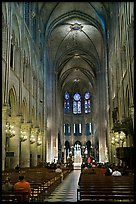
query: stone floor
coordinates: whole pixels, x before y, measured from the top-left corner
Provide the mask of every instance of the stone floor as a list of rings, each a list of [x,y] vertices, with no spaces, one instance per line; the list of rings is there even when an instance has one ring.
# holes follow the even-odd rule
[[[77,202],[77,192],[78,182],[81,171],[81,169],[74,169],[56,189],[52,193],[48,198],[49,199],[44,200],[44,202]]]

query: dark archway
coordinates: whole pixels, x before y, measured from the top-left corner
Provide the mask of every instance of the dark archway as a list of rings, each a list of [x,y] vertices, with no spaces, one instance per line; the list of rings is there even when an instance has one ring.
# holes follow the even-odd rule
[[[86,142],[87,154],[88,157],[92,155],[90,155],[91,153],[91,143],[92,142],[88,141]]]

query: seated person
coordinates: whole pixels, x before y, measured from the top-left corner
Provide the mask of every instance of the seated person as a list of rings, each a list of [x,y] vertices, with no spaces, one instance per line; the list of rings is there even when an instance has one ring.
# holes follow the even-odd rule
[[[115,169],[112,174],[112,176],[122,176],[121,172],[116,169]]]
[[[96,173],[94,169],[95,168],[92,168],[90,174],[96,174]]]
[[[57,165],[57,169],[56,167],[55,172],[60,173],[62,172],[62,168],[61,170],[60,165]]]
[[[106,172],[106,167],[104,166],[102,166],[100,170],[102,172],[100,173],[104,175]]]
[[[111,176],[112,173],[110,168],[107,167],[106,169],[105,176]]]
[[[4,184],[2,186],[2,191],[4,192],[8,192],[13,190],[13,186],[10,182],[10,178],[8,176],[5,180]]]
[[[22,197],[17,199],[21,202],[28,202],[31,194],[31,190],[30,183],[25,180],[23,175],[20,175],[19,177],[19,181],[18,182],[14,184],[14,189],[15,191],[28,192],[28,195],[22,195]]]
[[[87,174],[88,172],[88,167],[86,165],[82,171],[83,174]]]
[[[63,173],[61,167],[60,169],[60,165],[57,165],[57,168],[55,170],[56,173],[61,173],[61,183],[63,180]]]

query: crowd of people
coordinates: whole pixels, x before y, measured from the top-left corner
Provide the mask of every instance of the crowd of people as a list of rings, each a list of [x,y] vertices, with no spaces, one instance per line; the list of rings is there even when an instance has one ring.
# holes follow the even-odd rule
[[[119,176],[126,175],[128,174],[124,172],[126,171],[122,171],[122,173],[117,166],[113,165],[113,166],[108,163],[102,164],[98,163],[100,164],[90,163],[82,163],[81,168],[81,173],[86,174],[94,174],[98,173],[98,171],[94,170],[97,168],[95,167],[99,167],[97,169],[99,169],[99,174],[100,172],[102,175],[109,176]]]

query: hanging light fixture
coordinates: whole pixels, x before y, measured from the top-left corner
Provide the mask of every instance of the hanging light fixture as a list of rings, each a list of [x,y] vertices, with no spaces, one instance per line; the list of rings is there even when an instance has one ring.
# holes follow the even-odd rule
[[[36,141],[35,137],[33,136],[35,135],[31,135],[30,140],[30,144],[34,144]]]
[[[23,142],[27,140],[27,137],[26,132],[21,131],[20,141]]]
[[[6,136],[10,138],[15,136],[15,132],[13,124],[12,126],[8,121],[6,124]]]
[[[39,147],[42,143],[43,142],[39,139],[41,138],[38,138],[37,144]]]

